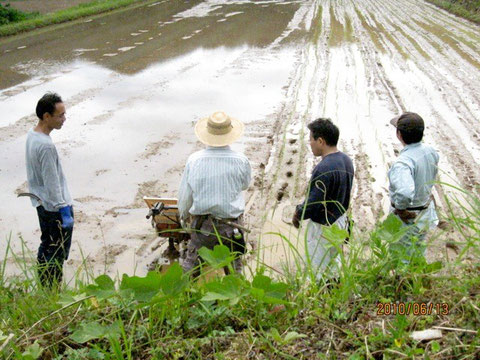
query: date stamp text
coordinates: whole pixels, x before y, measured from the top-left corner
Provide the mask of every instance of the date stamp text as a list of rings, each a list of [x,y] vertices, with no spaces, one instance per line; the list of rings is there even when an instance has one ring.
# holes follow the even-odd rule
[[[449,303],[426,303],[410,302],[386,303],[378,302],[377,305],[377,316],[396,315],[409,315],[411,314],[416,316],[437,314],[438,315],[449,315]]]

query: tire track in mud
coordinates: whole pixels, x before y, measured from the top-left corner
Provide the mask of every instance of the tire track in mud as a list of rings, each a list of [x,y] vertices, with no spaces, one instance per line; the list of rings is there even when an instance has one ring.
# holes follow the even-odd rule
[[[424,62],[412,51],[410,52],[414,57],[415,62],[417,66],[421,67],[424,72],[429,73],[431,79],[436,81],[438,85],[438,89],[444,90],[445,86],[448,91],[442,91],[443,100],[447,101],[453,99],[451,106],[454,106],[459,111],[461,106],[463,112],[471,118],[475,116],[473,106],[478,110],[479,99],[478,94],[479,89],[477,83],[471,81],[471,74],[480,68],[478,61],[473,68],[470,60],[478,56],[480,48],[476,48],[476,54],[468,54],[470,58],[465,60],[465,56],[455,57],[446,57],[442,51],[437,51],[438,46],[432,45],[436,43],[436,40],[441,40],[440,44],[459,47],[465,40],[461,38],[450,29],[446,29],[436,24],[427,16],[421,17],[422,21],[429,21],[429,28],[415,30],[410,28],[409,23],[411,23],[410,19],[403,19],[396,14],[396,21],[392,21],[392,17],[386,19],[394,29],[399,32],[409,40],[408,42],[397,36],[397,40],[403,40],[402,47],[407,48],[411,42],[417,51],[428,57],[430,66],[425,66]],[[469,104],[466,103],[458,92],[457,88],[461,88],[462,92],[469,95],[466,98],[474,100]],[[442,73],[438,67],[440,59],[444,69],[451,69],[456,68],[456,72]],[[475,128],[475,133],[477,133],[480,126],[477,121],[469,121],[469,125]],[[446,74],[450,76],[452,80],[456,80],[458,84],[453,84],[452,81],[445,81]],[[379,9],[383,12],[390,11],[392,14],[399,9]],[[464,66],[458,67],[458,62],[462,60],[468,62],[463,64]],[[432,64],[432,56],[429,56],[426,51],[432,54],[436,64]],[[443,41],[446,36],[450,41]],[[451,40],[459,41],[458,45]],[[420,20],[414,19],[418,25]],[[421,46],[416,42],[421,40]],[[399,24],[406,25],[400,28]],[[407,34],[408,30],[411,35]],[[426,47],[425,51],[422,47]]]
[[[318,61],[318,54],[312,49],[317,45],[309,40],[309,33],[310,27],[321,14],[317,12],[319,8],[317,0],[311,3],[304,3],[294,16],[289,25],[290,29],[286,29],[279,39],[269,46],[269,51],[273,51],[289,43],[291,37],[295,39],[297,58],[292,75],[285,89],[285,100],[277,111],[271,117],[271,122],[267,125],[271,132],[267,139],[266,156],[265,161],[261,163],[255,177],[253,190],[245,212],[250,220],[253,230],[249,237],[254,248],[270,249],[264,254],[276,254],[272,260],[263,259],[267,264],[271,261],[276,264],[285,254],[277,247],[282,247],[277,240],[265,234],[272,230],[276,232],[282,225],[275,220],[279,211],[285,210],[284,206],[292,203],[299,196],[303,196],[304,180],[311,175],[304,170],[311,168],[312,159],[306,161],[307,149],[305,142],[305,123],[311,121],[311,104],[319,101],[318,96],[313,96],[318,92],[317,88],[322,85],[322,81],[315,81],[319,75],[326,72],[317,70],[319,66],[325,67],[326,61]],[[313,31],[313,36],[317,36],[318,32]]]
[[[269,161],[274,163],[275,170],[268,181],[271,190],[268,203],[286,202],[283,198],[289,185],[293,182],[295,190],[290,192],[287,197],[289,201],[299,201],[303,198],[307,182],[310,176],[310,171],[316,161],[305,144],[308,140],[308,132],[305,128],[306,123],[312,121],[314,117],[325,116],[331,117],[342,130],[352,119],[346,119],[338,109],[339,99],[335,97],[330,100],[329,96],[344,92],[356,93],[350,89],[343,87],[342,81],[337,78],[336,70],[331,68],[336,59],[332,55],[331,46],[336,46],[344,40],[353,41],[352,30],[346,24],[346,34],[343,33],[343,26],[337,18],[343,19],[334,3],[328,3],[321,8],[317,2],[318,14],[314,21],[311,41],[301,55],[300,64],[290,85],[287,94],[288,100],[278,118],[283,119],[285,113],[289,117],[282,127],[277,127],[280,131],[276,136],[281,140],[273,150]],[[354,193],[355,199],[352,203],[355,214],[364,219],[369,219],[367,224],[373,224],[376,214],[380,212],[381,208],[379,196],[372,191],[369,182],[372,178],[368,156],[364,150],[364,139],[356,137],[351,134],[345,137],[342,131],[341,142],[344,151],[351,155],[357,169]],[[281,172],[293,165],[296,171],[293,179],[285,178]],[[298,111],[302,104],[298,104],[300,97],[308,97],[303,111]],[[353,60],[350,55],[349,60],[352,67]],[[294,116],[300,113],[301,119]],[[306,76],[309,69],[311,74]],[[300,142],[300,151],[297,150]]]
[[[471,191],[480,181],[480,176],[475,160],[480,153],[479,128],[478,85],[471,82],[472,76],[479,77],[474,55],[478,53],[478,46],[468,42],[480,35],[477,27],[467,25],[449,15],[441,14],[448,24],[449,37],[432,34],[415,21],[409,21],[412,16],[438,28],[435,8],[405,0],[394,4],[386,4],[371,0],[360,3],[349,0],[313,4],[319,9],[309,36],[314,39],[301,54],[298,66],[287,91],[287,100],[278,116],[276,136],[277,142],[271,151],[267,173],[271,172],[266,182],[270,190],[267,204],[283,202],[285,194],[290,201],[304,197],[297,185],[307,181],[310,175],[306,170],[314,164],[305,142],[308,129],[301,133],[296,126],[303,128],[315,115],[330,116],[341,128],[341,148],[354,158],[356,173],[352,204],[354,216],[371,225],[388,209],[387,171],[401,148],[394,131],[388,124],[389,119],[400,112],[408,110],[420,112],[427,122],[426,142],[431,143],[439,150],[441,157],[441,180],[457,183]],[[287,192],[293,180],[285,178],[281,172],[290,166],[295,165],[294,191]],[[302,90],[308,82],[307,110],[298,111],[306,94]],[[355,107],[355,113],[349,113],[343,107]],[[340,61],[344,65],[339,72],[335,64]],[[293,148],[301,148],[297,155],[292,153]],[[457,46],[449,49],[453,41],[459,42]],[[455,26],[459,26],[460,36],[454,30]],[[325,82],[323,88],[314,82]],[[309,67],[315,69],[307,76]],[[459,63],[463,70],[456,71]],[[317,93],[312,96],[312,88]]]
[[[383,78],[382,82],[384,86],[388,93],[391,93],[395,96],[390,97],[391,101],[395,104],[397,108],[405,110],[406,106],[403,99],[401,94],[397,90],[391,80],[386,75],[384,71],[379,71],[377,71],[377,76],[380,75],[380,79]],[[456,172],[464,173],[466,170],[467,174],[466,181],[464,181],[464,185],[468,187],[472,185],[475,181],[474,179],[472,183],[472,173],[467,169],[462,172],[461,167],[456,164],[454,166],[459,169],[461,169]],[[395,55],[391,45],[384,41],[381,51],[389,48],[392,53],[392,57]],[[468,154],[467,149],[463,148],[459,148],[461,149],[456,149],[456,153],[464,154]],[[365,26],[366,20],[361,18],[361,15],[357,9],[357,13],[364,28],[368,27]],[[375,68],[379,70],[383,68],[381,61],[376,60],[377,64],[381,65]],[[370,54],[375,53],[370,49],[364,53]],[[444,132],[455,133],[447,128]],[[457,148],[449,142],[449,147]],[[427,69],[422,69],[423,72],[427,72]],[[435,131],[438,132],[438,125]],[[444,147],[443,143],[440,148]],[[358,29],[358,31],[362,31],[362,29]],[[376,45],[374,41],[371,41]],[[399,47],[398,43],[396,47]],[[452,150],[451,153],[455,153]],[[405,44],[400,44],[403,46]]]
[[[277,115],[277,119],[275,123],[275,138],[268,162],[266,171],[268,175],[267,183],[268,193],[266,200],[267,204],[277,204],[288,199],[293,200],[296,196],[306,177],[305,170],[305,157],[308,149],[305,143],[305,124],[311,120],[311,104],[318,100],[313,96],[317,91],[317,83],[315,82],[317,74],[322,72],[317,69],[320,62],[314,48],[314,45],[303,40],[306,48],[300,51],[295,72],[287,89],[286,101]],[[312,3],[311,9],[318,9],[317,1]]]
[[[433,120],[434,141],[443,154],[447,156],[449,167],[460,181],[459,182],[462,186],[470,190],[474,189],[475,184],[478,184],[480,178],[478,173],[475,169],[475,159],[480,152],[477,133],[478,123],[469,125],[463,123],[462,119],[475,118],[471,108],[467,107],[465,102],[460,100],[462,96],[458,90],[468,94],[467,98],[476,99],[475,91],[470,90],[470,82],[459,76],[462,72],[456,72],[452,74],[439,74],[438,65],[431,62],[425,64],[414,51],[410,51],[413,56],[414,65],[435,85],[429,87],[425,84],[418,84],[418,95],[414,98],[402,100],[404,104],[418,102],[418,99],[427,98],[428,113],[423,116],[428,120]],[[454,65],[449,57],[438,52],[434,58],[446,69],[453,69]],[[461,86],[453,86],[446,77],[450,75],[456,77]],[[451,112],[449,121],[438,111],[438,107],[443,107],[446,112]],[[374,13],[391,14],[391,9],[380,8]],[[437,89],[444,89],[439,96],[445,104],[440,103],[435,97]],[[468,68],[473,64],[467,59],[463,59],[462,67]],[[422,34],[415,32],[415,39],[422,39]],[[407,48],[409,43],[399,43],[403,48]],[[454,61],[457,63],[462,61],[462,55]],[[406,22],[402,19],[397,18],[397,23]],[[435,46],[431,47],[430,52],[435,53]],[[431,36],[424,42],[428,43],[432,41]],[[403,64],[399,63],[395,64],[402,68]],[[412,28],[407,27],[412,32],[416,31]],[[468,131],[464,125],[471,127]],[[402,40],[397,35],[396,40]],[[392,56],[394,54],[390,44]],[[470,73],[475,70],[471,68]],[[381,4],[386,7],[389,5]],[[457,116],[460,121],[456,120]]]

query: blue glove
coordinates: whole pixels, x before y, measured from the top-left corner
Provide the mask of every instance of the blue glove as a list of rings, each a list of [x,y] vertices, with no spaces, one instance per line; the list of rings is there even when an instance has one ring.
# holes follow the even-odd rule
[[[73,228],[74,220],[72,216],[72,207],[70,206],[66,206],[59,209],[60,215],[61,215],[62,223],[61,227],[65,229],[72,228]]]

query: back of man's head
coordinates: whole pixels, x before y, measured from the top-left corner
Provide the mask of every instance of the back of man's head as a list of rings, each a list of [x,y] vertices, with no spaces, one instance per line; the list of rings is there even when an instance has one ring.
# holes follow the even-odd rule
[[[63,102],[60,96],[56,93],[51,92],[47,92],[47,93],[43,95],[41,99],[38,102],[36,108],[36,114],[39,119],[42,120],[45,113],[53,114],[55,110],[56,106],[57,103],[61,103]]]
[[[320,137],[325,140],[326,144],[329,146],[336,146],[338,142],[339,136],[339,130],[337,126],[328,118],[318,118],[307,125],[312,134],[315,141]]]
[[[416,113],[410,112],[405,112],[396,118],[392,119],[394,125],[401,134],[403,140],[406,144],[410,144],[419,142],[423,139],[424,127],[425,129],[424,121],[422,117]]]

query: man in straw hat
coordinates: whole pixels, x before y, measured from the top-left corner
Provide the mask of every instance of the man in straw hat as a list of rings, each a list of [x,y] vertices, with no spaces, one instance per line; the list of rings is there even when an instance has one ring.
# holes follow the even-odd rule
[[[242,231],[235,224],[241,225],[245,204],[242,191],[247,189],[251,179],[251,168],[248,160],[244,155],[231,150],[230,145],[242,135],[244,128],[243,123],[229,116],[223,112],[215,112],[210,117],[199,120],[195,127],[195,134],[201,142],[207,145],[206,149],[196,152],[189,157],[183,174],[178,197],[178,207],[180,216],[184,221],[190,215],[192,219],[191,226],[193,230],[187,249],[187,254],[182,266],[186,273],[194,269],[197,276],[199,263],[198,250],[204,246],[211,249],[221,241],[235,252],[245,254],[245,244]],[[237,256],[233,264],[236,273],[242,271],[241,258]]]
[[[438,219],[432,199],[432,190],[438,171],[439,156],[436,150],[431,147],[421,143],[425,127],[424,121],[418,114],[411,112],[406,112],[394,118],[390,122],[396,129],[397,137],[404,147],[399,156],[390,169],[388,175],[390,184],[389,189],[391,204],[391,211],[401,219],[403,223],[410,226],[405,236],[400,240],[400,244],[407,257],[402,260],[407,264],[413,255],[425,255],[426,246],[423,242],[428,229],[438,223]]]

